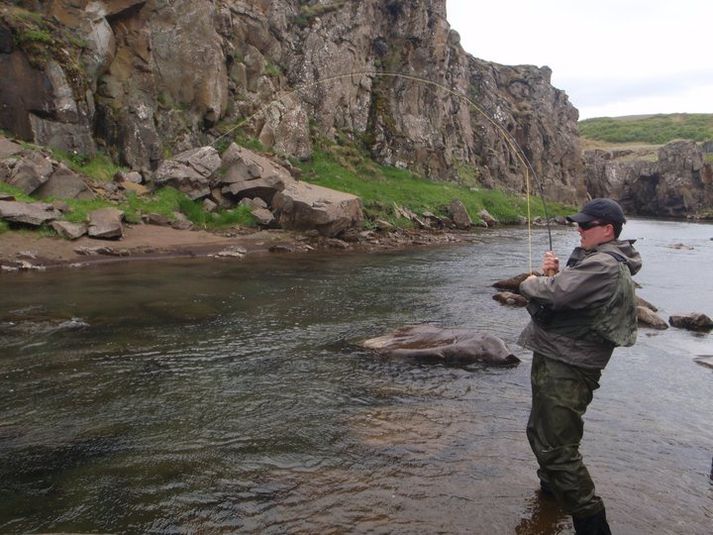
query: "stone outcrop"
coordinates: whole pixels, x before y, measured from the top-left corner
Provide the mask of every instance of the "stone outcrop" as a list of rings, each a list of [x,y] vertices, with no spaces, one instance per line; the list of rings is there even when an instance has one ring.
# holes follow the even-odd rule
[[[21,224],[32,226],[39,226],[60,218],[62,214],[50,204],[39,202],[31,203],[27,203],[12,201],[0,201],[0,218],[12,223]]]
[[[51,198],[62,199],[85,198],[94,198],[93,194],[82,177],[64,165],[60,163],[53,172],[43,184],[32,193],[42,199]]]
[[[222,195],[235,201],[239,201],[243,199],[261,199],[265,204],[255,208],[263,208],[272,203],[276,194],[295,182],[288,170],[267,158],[247,149],[232,144],[222,156],[222,175],[216,179],[215,185],[219,187]]]
[[[19,149],[11,149],[19,146],[0,136],[0,141],[7,150],[4,157],[0,146],[0,180],[20,189],[23,193],[44,199],[49,197],[60,199],[83,198],[87,199],[94,197],[84,178],[71,170],[62,163],[52,158],[44,150]]]
[[[682,217],[707,215],[713,205],[713,164],[705,162],[703,146],[690,141],[677,141],[665,145],[658,149],[655,154],[648,153],[642,154],[632,150],[610,151],[597,150],[584,152],[586,187],[593,197],[609,196],[619,200],[627,214],[632,215]]]
[[[0,127],[23,139],[89,155],[100,145],[120,163],[147,176],[158,168],[167,154],[179,154],[217,139],[221,133],[236,131],[258,140],[276,153],[303,159],[312,155],[314,138],[364,143],[375,158],[384,164],[408,168],[427,178],[524,191],[526,171],[521,152],[528,157],[551,199],[573,202],[584,197],[576,122],[577,112],[563,92],[551,86],[548,67],[498,65],[468,56],[446,19],[446,0],[334,2],[175,0],[167,3],[142,0],[56,0],[21,4],[39,11],[43,17],[16,17],[23,8],[6,4],[0,7],[0,32],[7,37],[0,48]],[[29,29],[43,40],[22,40]],[[205,191],[191,185],[189,191]]]
[[[194,200],[208,196],[210,192],[211,176],[217,171],[221,164],[220,154],[212,147],[208,146],[193,149],[183,152],[170,159],[164,161],[155,173],[155,181],[157,185],[170,185],[181,191]]]

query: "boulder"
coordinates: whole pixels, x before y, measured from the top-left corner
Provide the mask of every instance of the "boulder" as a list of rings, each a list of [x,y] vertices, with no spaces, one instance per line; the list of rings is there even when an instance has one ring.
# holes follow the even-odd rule
[[[211,176],[220,168],[221,160],[217,150],[210,146],[206,146],[188,150],[177,155],[172,158],[161,163],[155,174],[155,184],[160,185],[170,185],[180,190],[194,200],[210,195]]]
[[[286,186],[284,190],[275,194],[272,204],[273,210],[281,226],[288,229],[305,230],[315,229],[324,236],[332,237],[347,229],[360,224],[363,220],[361,200],[357,196],[314,185],[295,181]]]
[[[181,212],[173,212],[174,221],[171,223],[171,227],[177,230],[193,230],[193,223],[189,220],[187,216]]]
[[[0,218],[10,222],[24,224],[34,226],[39,226],[61,217],[61,213],[50,204],[38,202],[34,203],[26,203],[14,201],[0,201]]]
[[[497,365],[516,365],[521,361],[515,356],[501,339],[489,334],[484,334],[468,329],[457,329],[443,328],[431,325],[419,325],[400,328],[386,335],[366,340],[360,344],[364,347],[389,356],[410,358],[421,360],[451,363],[461,363],[484,362]]]
[[[87,233],[87,226],[83,224],[72,223],[67,221],[53,221],[50,226],[63,238],[71,240],[75,240],[81,237]]]
[[[652,329],[663,330],[668,329],[668,324],[650,308],[640,305],[636,307],[637,309],[637,317],[639,325],[654,328]]]
[[[644,299],[637,295],[635,296],[636,300],[636,305],[639,306],[645,307],[654,312],[658,311],[658,308]]]
[[[89,222],[88,233],[89,237],[103,239],[120,239],[123,235],[123,230],[122,221],[124,213],[120,210],[113,208],[102,208],[89,213]]]
[[[288,185],[296,182],[287,169],[273,162],[267,158],[242,147],[232,144],[223,155],[222,164],[223,173],[217,182],[222,185],[221,193],[232,196],[236,200],[260,198],[268,205],[272,203],[273,198],[276,193],[283,190]]]
[[[256,198],[244,198],[240,200],[239,204],[248,206],[252,209],[257,208],[267,208],[268,206],[266,202],[257,196]]]
[[[253,208],[251,211],[252,216],[255,218],[259,225],[264,226],[272,226],[276,223],[275,218],[272,212],[266,208]]]
[[[31,152],[19,160],[15,165],[11,173],[8,183],[18,188],[28,195],[32,193],[48,180],[53,171],[53,167],[51,159],[39,152]]]
[[[8,139],[3,136],[0,136],[0,159],[4,159],[11,156],[18,154],[23,150],[20,145]]]
[[[51,197],[59,199],[88,198],[92,198],[95,196],[87,186],[83,178],[61,163],[60,163],[57,168],[41,186],[37,188],[34,194],[43,199]]]
[[[702,355],[695,358],[694,357],[694,362],[708,368],[713,369],[713,355]]]
[[[506,292],[501,292],[494,295],[493,299],[503,304],[518,307],[523,307],[527,306],[528,302],[527,298],[521,295],[516,293]]]
[[[143,223],[152,225],[161,226],[171,226],[171,220],[167,217],[161,214],[153,213],[145,214],[141,217]]]
[[[669,324],[674,327],[684,329],[701,332],[707,332],[713,329],[713,320],[705,314],[699,313],[693,313],[686,315],[674,315],[669,317]]]
[[[218,207],[218,204],[209,198],[204,198],[202,204],[203,210],[210,213],[215,212]]]
[[[487,227],[492,227],[497,226],[498,222],[485,208],[478,213],[478,217],[485,223]]]
[[[454,199],[448,206],[448,212],[454,224],[457,229],[466,230],[470,229],[473,224],[472,220],[464,204],[458,199]]]

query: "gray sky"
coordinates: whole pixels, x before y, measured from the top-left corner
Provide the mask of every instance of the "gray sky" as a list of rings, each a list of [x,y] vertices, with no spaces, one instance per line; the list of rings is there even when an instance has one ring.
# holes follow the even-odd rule
[[[463,48],[475,57],[507,65],[527,64],[550,67],[553,71],[552,84],[567,93],[571,102],[580,111],[580,118],[660,113],[713,113],[713,40],[710,36],[713,23],[713,0],[503,0],[499,2],[472,0],[446,0],[449,24],[460,34]]]

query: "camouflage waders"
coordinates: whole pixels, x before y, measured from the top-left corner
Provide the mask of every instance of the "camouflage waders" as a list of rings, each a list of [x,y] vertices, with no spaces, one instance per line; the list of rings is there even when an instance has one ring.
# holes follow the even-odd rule
[[[600,370],[577,367],[534,353],[531,376],[532,388],[532,408],[527,427],[527,436],[540,467],[538,474],[545,488],[550,488],[567,513],[579,517],[587,517],[603,511],[604,506],[600,497],[596,496],[593,482],[582,460],[579,448],[583,433],[583,416],[593,397],[593,391],[599,388]]]

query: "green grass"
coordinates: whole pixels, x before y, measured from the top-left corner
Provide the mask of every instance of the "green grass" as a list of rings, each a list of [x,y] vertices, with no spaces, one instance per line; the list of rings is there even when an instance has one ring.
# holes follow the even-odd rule
[[[346,151],[346,158],[332,151],[316,150],[311,161],[300,163],[305,181],[359,196],[363,201],[367,217],[371,219],[384,219],[398,226],[409,226],[406,222],[396,218],[393,207],[394,203],[411,210],[420,216],[426,210],[442,216],[446,215],[446,207],[454,199],[460,199],[473,219],[477,220],[477,213],[484,208],[503,224],[515,223],[528,212],[526,197],[502,191],[470,188],[456,184],[426,180],[407,171],[376,164],[366,159],[359,159],[354,151]],[[568,213],[572,208],[548,202],[548,216]],[[530,197],[531,215],[535,217],[544,215],[542,204],[538,198]]]
[[[118,172],[127,171],[127,169],[117,165],[113,162],[109,156],[103,153],[97,153],[94,157],[90,158],[80,154],[75,153],[71,153],[53,148],[52,153],[55,158],[65,163],[69,168],[78,173],[82,174],[100,182],[106,182],[111,181]]]
[[[171,221],[175,220],[174,212],[183,212],[195,226],[208,229],[218,229],[237,225],[244,226],[256,226],[255,220],[246,206],[241,206],[231,210],[221,210],[214,213],[210,213],[203,210],[201,202],[190,200],[186,195],[171,187],[163,187],[150,196],[139,196],[132,192],[127,195],[126,201],[117,204],[101,199],[82,200],[78,199],[65,200],[72,210],[66,217],[68,221],[80,223],[87,221],[89,213],[97,209],[108,207],[115,207],[123,211],[126,222],[135,224],[141,222],[141,215],[152,213],[165,216]]]
[[[674,140],[681,139],[690,140],[699,142],[713,139],[713,114],[674,114],[662,115],[636,116],[613,118],[596,118],[583,120],[578,123],[580,133],[584,138],[612,143],[631,143],[635,142],[655,144],[664,144]]]
[[[35,29],[28,29],[23,31],[17,35],[18,44],[20,44],[32,42],[36,42],[46,44],[53,44],[54,41],[51,34],[45,30]]]
[[[4,182],[0,182],[0,193],[6,194],[13,195],[17,201],[24,202],[33,202],[35,200],[18,188]]]

